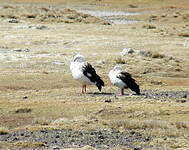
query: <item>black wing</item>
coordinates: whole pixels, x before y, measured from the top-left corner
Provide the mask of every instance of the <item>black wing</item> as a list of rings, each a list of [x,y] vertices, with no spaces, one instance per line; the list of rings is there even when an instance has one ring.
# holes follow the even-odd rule
[[[104,82],[103,81],[100,77],[100,76],[97,75],[95,70],[92,66],[91,64],[87,63],[83,68],[83,73],[91,82],[95,83],[95,84],[98,88],[100,92],[102,87],[103,85],[104,87]]]
[[[123,81],[127,86],[128,88],[135,92],[137,93],[135,94],[140,94],[140,90],[139,85],[135,82],[135,78],[134,80],[131,75],[129,73],[125,72],[120,72],[122,73],[118,76],[117,77]]]

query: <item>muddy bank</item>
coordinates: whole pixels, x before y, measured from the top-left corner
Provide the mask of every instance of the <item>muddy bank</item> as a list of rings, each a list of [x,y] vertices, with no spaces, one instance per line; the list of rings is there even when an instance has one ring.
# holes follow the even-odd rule
[[[0,137],[0,141],[15,142],[21,141],[30,142],[39,142],[43,143],[42,148],[51,148],[57,146],[55,147],[59,148],[82,147],[86,145],[89,145],[98,149],[106,149],[116,147],[121,147],[123,146],[129,148],[139,148],[133,143],[140,142],[146,142],[151,140],[151,138],[150,137],[146,137],[139,133],[134,131],[121,132],[116,130],[102,130],[84,131],[62,130],[49,130],[43,129],[45,130],[33,131],[23,131],[13,132],[6,135],[1,135]]]

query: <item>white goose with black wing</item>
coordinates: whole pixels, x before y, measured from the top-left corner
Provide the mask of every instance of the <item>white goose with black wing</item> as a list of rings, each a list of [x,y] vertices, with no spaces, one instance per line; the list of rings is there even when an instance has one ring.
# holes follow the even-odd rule
[[[85,59],[83,55],[77,54],[73,59],[70,65],[70,69],[72,73],[73,78],[80,82],[82,84],[82,88],[81,92],[82,94],[86,93],[86,86],[88,85],[92,85],[90,84],[96,85],[100,92],[102,88],[103,85],[104,87],[104,83],[103,80],[99,77],[101,76],[98,76],[95,70],[92,66],[92,65],[85,61]]]
[[[140,90],[139,85],[135,82],[135,78],[134,80],[131,75],[127,72],[122,71],[122,70],[121,66],[117,65],[109,72],[109,77],[112,84],[120,88],[121,88],[121,95],[124,95],[124,89],[127,89],[128,88],[135,92],[138,95],[140,95]]]

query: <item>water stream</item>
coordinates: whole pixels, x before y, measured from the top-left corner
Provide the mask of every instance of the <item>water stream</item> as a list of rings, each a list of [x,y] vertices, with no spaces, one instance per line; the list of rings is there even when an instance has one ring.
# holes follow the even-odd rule
[[[140,15],[142,13],[138,12],[134,12],[120,11],[108,11],[94,10],[90,10],[78,9],[77,11],[81,13],[88,14],[93,16],[102,18],[103,19],[111,22],[115,24],[122,24],[135,23],[139,21],[140,20],[135,20],[127,19],[126,16],[136,15]]]

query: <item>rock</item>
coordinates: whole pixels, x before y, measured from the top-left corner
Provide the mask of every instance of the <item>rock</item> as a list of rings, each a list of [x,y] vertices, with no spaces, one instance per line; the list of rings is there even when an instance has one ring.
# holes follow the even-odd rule
[[[156,29],[156,26],[151,24],[146,24],[142,26],[142,28],[149,29]]]
[[[104,60],[103,60],[96,61],[96,64],[99,65],[104,65],[105,63],[105,61]]]
[[[53,146],[52,149],[55,150],[59,150],[61,149],[57,146]]]
[[[123,146],[131,146],[133,149],[133,143],[146,141],[144,136],[138,132],[134,134],[131,134],[127,132],[120,132],[117,130],[90,130],[92,131],[82,130],[78,131],[69,129],[41,129],[43,130],[29,131],[17,131],[3,135],[0,136],[0,141],[19,141],[37,141],[52,149],[58,149],[62,148],[65,150],[86,150],[105,149],[112,148],[116,146],[116,145]],[[57,136],[58,134],[58,138],[54,138]],[[24,134],[24,136],[22,135],[20,134]],[[27,137],[25,136],[28,135]]]
[[[120,56],[125,56],[125,55],[134,53],[134,50],[131,48],[124,48],[120,54],[122,55]]]
[[[162,58],[166,57],[166,56],[157,52],[145,51],[142,50],[138,52],[138,54],[144,56],[144,57],[157,58]]]
[[[138,6],[137,5],[129,4],[128,6],[131,8],[138,8]]]
[[[138,147],[136,147],[132,150],[142,150],[142,148]]]
[[[64,62],[60,61],[53,61],[52,64],[59,65],[65,66],[64,65],[66,64]]]
[[[28,99],[28,96],[24,96],[23,99]]]
[[[104,101],[107,103],[111,103],[112,102],[111,99],[108,99]]]
[[[34,29],[39,29],[40,30],[47,29],[49,27],[42,25],[38,25],[36,26],[29,26],[29,28]]]
[[[186,93],[184,96],[183,94],[183,98],[187,98],[188,97]]]
[[[16,26],[15,29],[38,29],[39,30],[48,29],[48,27],[43,25],[19,25],[21,26]]]
[[[8,22],[11,23],[20,23],[20,21],[16,19],[9,19]]]
[[[55,120],[52,124],[61,124],[66,122],[70,122],[70,119],[66,118],[59,118]]]
[[[88,145],[86,147],[85,145],[82,149],[81,147],[81,150],[97,150],[95,148]]]
[[[148,51],[144,51],[143,50],[139,51],[139,54],[146,57],[148,57],[152,54]]]
[[[17,114],[20,113],[29,113],[33,110],[30,108],[20,108],[16,110],[13,112]]]
[[[176,102],[181,103],[186,103],[186,100],[176,100]]]
[[[15,49],[12,51],[19,52],[30,52],[30,49],[26,48],[27,49]]]

